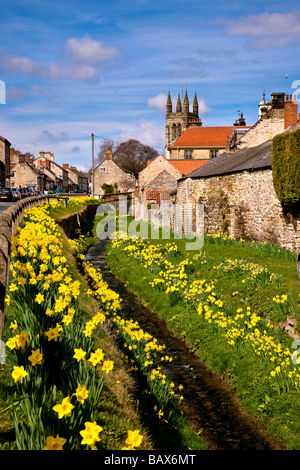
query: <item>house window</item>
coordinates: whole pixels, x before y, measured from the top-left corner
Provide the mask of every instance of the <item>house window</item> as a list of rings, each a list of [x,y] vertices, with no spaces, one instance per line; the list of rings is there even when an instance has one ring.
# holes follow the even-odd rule
[[[14,178],[16,177],[16,175],[15,171],[12,171],[11,173],[11,177]]]
[[[191,150],[185,150],[185,159],[192,159],[193,157],[193,151]]]
[[[106,171],[106,167],[101,167],[100,171],[101,169],[101,172],[105,172]]]
[[[210,158],[215,158],[217,156],[218,152],[218,150],[210,150]]]

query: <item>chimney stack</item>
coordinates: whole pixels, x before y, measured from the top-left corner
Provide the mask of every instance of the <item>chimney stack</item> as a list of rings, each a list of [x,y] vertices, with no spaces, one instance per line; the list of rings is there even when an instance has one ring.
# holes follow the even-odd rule
[[[69,164],[63,164],[63,169],[68,170],[69,168]]]
[[[107,147],[106,155],[105,159],[107,160],[111,160],[112,155],[112,151],[108,148]]]
[[[298,103],[296,99],[294,101],[292,95],[286,95],[286,100],[284,104],[284,129],[286,129],[291,126],[295,125],[299,121],[298,108]]]

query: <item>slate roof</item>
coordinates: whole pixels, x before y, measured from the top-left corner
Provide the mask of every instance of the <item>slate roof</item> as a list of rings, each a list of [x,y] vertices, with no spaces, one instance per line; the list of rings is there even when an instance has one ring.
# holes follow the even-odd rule
[[[244,149],[236,152],[237,153],[223,153],[214,158],[209,160],[203,165],[180,179],[181,180],[189,178],[202,178],[206,177],[217,176],[244,171],[248,171],[266,168],[271,168],[271,159],[272,139],[256,147]]]

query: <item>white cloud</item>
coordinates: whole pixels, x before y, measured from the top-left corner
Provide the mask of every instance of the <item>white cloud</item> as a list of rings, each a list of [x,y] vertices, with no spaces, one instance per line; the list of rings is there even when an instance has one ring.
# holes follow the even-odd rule
[[[88,36],[84,36],[86,37],[80,39],[72,38],[68,39],[66,47],[67,51],[76,62],[80,63],[89,64],[110,59],[117,58],[120,56],[120,52],[118,48],[114,47],[106,47],[99,41],[93,40]]]
[[[126,141],[130,139],[134,139],[138,140],[145,145],[147,145],[159,150],[160,152],[164,147],[165,141],[165,137],[164,132],[161,127],[156,126],[150,122],[142,119],[136,128],[129,129],[126,131],[120,132],[119,137],[119,141],[122,142]]]
[[[167,96],[163,93],[160,93],[156,96],[148,99],[148,106],[151,108],[157,108],[163,113],[165,113],[166,109]]]
[[[98,78],[98,72],[94,67],[86,65],[60,65],[52,62],[49,66],[47,73],[50,78],[60,79],[61,78],[67,78],[75,80],[93,80]]]
[[[6,72],[13,73],[26,73],[37,76],[47,77],[53,79],[60,79],[83,80],[97,81],[99,79],[98,75],[98,71],[92,64],[99,62],[103,62],[109,59],[114,59],[120,57],[120,52],[118,48],[114,47],[106,47],[99,41],[92,40],[89,36],[80,39],[72,38],[67,41],[66,49],[67,55],[57,62],[53,62],[43,67],[42,64],[27,57],[17,56],[13,56],[8,54],[4,54],[2,60],[3,67]]]
[[[199,109],[199,115],[202,116],[206,116],[211,113],[211,109],[206,105],[205,100],[201,99],[198,99]]]
[[[293,33],[300,33],[300,12],[290,12],[288,13],[262,13],[258,15],[254,15],[247,17],[243,17],[238,20],[230,20],[226,31],[231,34],[242,34],[258,36],[259,35],[276,35],[281,34],[281,35]]]
[[[34,74],[38,73],[40,69],[40,65],[36,62],[29,58],[20,56],[12,56],[5,54],[3,57],[2,61],[4,69],[7,72],[18,72]]]
[[[244,35],[260,38],[250,43],[250,44],[261,48],[271,45],[279,47],[283,47],[294,42],[299,42],[300,36],[300,11],[293,11],[295,12],[279,13],[263,13],[246,17],[242,17],[238,20],[229,20],[225,31],[231,35]]]

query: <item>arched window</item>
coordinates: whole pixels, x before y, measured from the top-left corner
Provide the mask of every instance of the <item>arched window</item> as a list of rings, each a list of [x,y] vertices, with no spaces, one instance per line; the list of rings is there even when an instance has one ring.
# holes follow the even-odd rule
[[[176,139],[176,124],[173,124],[172,129],[172,141]]]
[[[177,127],[177,136],[178,138],[181,134],[181,124],[179,123]]]

